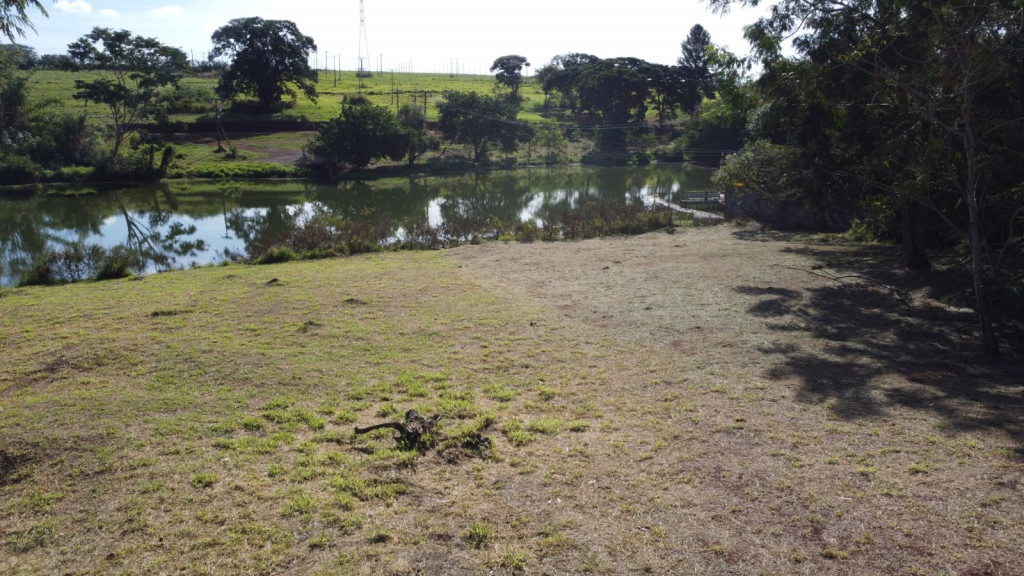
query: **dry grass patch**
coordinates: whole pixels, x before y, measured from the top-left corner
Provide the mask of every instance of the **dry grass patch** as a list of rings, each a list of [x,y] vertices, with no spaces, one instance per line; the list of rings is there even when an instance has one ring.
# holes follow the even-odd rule
[[[0,545],[13,573],[596,573],[675,573],[681,565],[698,574],[1010,574],[1024,563],[1020,365],[977,363],[969,335],[947,329],[965,323],[902,277],[916,297],[914,310],[903,310],[871,286],[840,286],[795,268],[856,266],[886,271],[884,250],[719,228],[562,244],[487,244],[438,253],[402,253],[260,267],[210,268],[123,281],[18,290],[0,300],[0,510]],[[442,416],[436,432],[410,448],[397,445],[390,429],[355,436],[353,427],[400,419],[407,409]]]

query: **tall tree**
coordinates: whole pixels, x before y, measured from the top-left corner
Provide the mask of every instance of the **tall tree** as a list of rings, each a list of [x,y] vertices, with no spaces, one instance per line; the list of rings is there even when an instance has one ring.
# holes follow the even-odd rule
[[[408,149],[408,144],[404,130],[393,112],[385,106],[376,106],[365,100],[345,103],[339,116],[321,125],[307,147],[315,156],[324,160],[332,172],[336,168],[348,166],[353,169],[360,169],[384,158],[399,160],[405,156]]]
[[[264,20],[258,17],[232,19],[228,24],[216,30],[212,36],[214,47],[209,56],[211,61],[225,55],[231,58],[231,63],[222,75],[217,87],[218,94],[226,99],[241,94],[254,96],[262,106],[273,106],[279,104],[284,96],[297,97],[293,85],[315,102],[317,96],[316,85],[318,74],[309,66],[309,55],[318,51],[314,39],[301,33],[293,22],[285,20]]]
[[[680,68],[659,64],[652,64],[652,72],[650,80],[650,101],[658,116],[659,125],[663,130],[667,122],[677,117],[677,110],[684,98],[686,86]]]
[[[26,29],[35,30],[27,13],[28,7],[37,8],[44,17],[49,16],[39,0],[0,0],[0,33],[12,42],[18,37],[24,36]]]
[[[111,157],[116,158],[126,136],[138,130],[140,121],[151,117],[156,110],[154,103],[157,90],[164,86],[177,84],[187,66],[187,57],[181,50],[164,45],[152,38],[137,36],[126,30],[115,31],[98,27],[69,46],[69,54],[78,65],[96,72],[99,78],[91,80],[75,80],[76,92],[73,97],[106,105],[112,118],[114,143]]]
[[[0,45],[0,65],[7,63],[23,70],[31,69],[37,65],[39,57],[34,48],[24,45],[11,43]]]
[[[781,0],[767,16],[748,28],[747,36],[766,73],[760,85],[770,94],[785,91],[788,80],[775,72],[789,66],[781,49],[785,39],[800,31],[794,46],[817,71],[818,77],[804,84],[820,92],[842,132],[875,146],[863,148],[862,169],[849,160],[845,167],[827,156],[813,155],[818,165],[808,166],[816,174],[839,173],[847,168],[877,192],[889,193],[901,216],[905,252],[909,248],[907,264],[919,264],[922,214],[937,216],[967,240],[971,254],[972,287],[984,353],[998,356],[999,348],[990,311],[989,287],[1007,248],[1020,244],[1011,235],[1024,218],[1024,170],[1012,151],[1019,145],[1024,91],[1024,11],[1017,0],[1002,0],[980,3],[970,0],[868,0],[852,3],[839,0]],[[819,114],[797,121],[813,132]],[[711,0],[713,6],[726,9],[735,0]]]
[[[24,74],[16,73],[12,66],[5,65],[0,61],[0,151],[6,151],[13,139],[7,132],[10,128],[15,128],[25,120],[25,109],[27,101],[27,79]]]
[[[537,72],[537,79],[541,84],[542,90],[550,97],[551,92],[558,92],[561,96],[561,104],[576,113],[578,98],[577,86],[580,74],[585,67],[601,60],[597,57],[589,54],[577,53],[570,53],[562,55],[555,56],[550,63],[540,68]]]
[[[517,121],[518,103],[502,98],[470,92],[445,91],[437,107],[440,113],[439,128],[444,137],[451,142],[472,146],[474,162],[486,161],[491,146],[497,145],[503,150],[514,151],[519,143],[527,141],[533,136],[528,126]]]
[[[432,139],[429,135],[427,128],[426,118],[421,108],[415,105],[405,104],[399,109],[397,118],[405,133],[405,140],[407,144],[406,158],[410,167],[414,165],[417,159],[421,157],[436,144],[436,139]]]
[[[519,89],[523,81],[522,71],[523,67],[529,67],[530,64],[525,57],[517,55],[507,55],[498,58],[494,61],[490,69],[491,72],[496,72],[496,82],[509,88],[513,99],[518,99],[518,95]]]
[[[682,109],[691,115],[704,98],[713,98],[715,94],[715,79],[710,67],[710,60],[707,49],[712,45],[710,34],[700,24],[696,24],[690,30],[686,39],[681,45],[682,53],[677,62],[683,80],[684,90],[681,102]]]
[[[601,145],[606,148],[617,148],[625,145],[625,132],[627,125],[643,122],[646,116],[648,99],[655,70],[651,64],[635,58],[616,58],[602,60],[587,66],[581,71],[578,81],[578,91],[582,108],[591,114],[600,118],[604,126],[601,132]]]

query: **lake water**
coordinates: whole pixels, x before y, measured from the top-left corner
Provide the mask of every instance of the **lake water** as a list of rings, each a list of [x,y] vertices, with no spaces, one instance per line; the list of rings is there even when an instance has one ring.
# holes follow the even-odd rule
[[[144,254],[147,271],[205,265],[245,255],[250,246],[315,215],[370,226],[382,236],[376,240],[383,243],[402,239],[407,230],[442,227],[451,222],[504,225],[533,221],[542,229],[545,223],[590,206],[601,205],[603,210],[654,205],[655,199],[674,201],[710,189],[710,171],[683,165],[662,164],[648,167],[600,168],[575,166],[494,172],[456,176],[380,180],[367,183],[320,184],[309,182],[170,182],[143,186],[78,190],[76,195],[49,195],[0,192],[0,285],[13,286],[45,251],[57,249],[78,241],[110,247],[124,243]]]

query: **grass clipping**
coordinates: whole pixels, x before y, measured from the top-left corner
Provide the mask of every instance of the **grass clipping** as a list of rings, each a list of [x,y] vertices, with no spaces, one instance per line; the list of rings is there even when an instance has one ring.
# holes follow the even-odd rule
[[[1020,364],[979,364],[962,313],[945,309],[893,270],[891,249],[725,227],[556,244],[492,243],[433,253],[392,253],[260,267],[229,266],[155,275],[144,279],[18,290],[0,300],[0,550],[0,565],[12,573],[319,573],[589,573],[804,574],[1012,574],[1024,563]],[[386,428],[356,435],[353,429],[401,419],[409,410],[440,416],[435,427],[410,446]],[[837,283],[801,269],[863,274],[908,293],[908,308],[871,283]]]

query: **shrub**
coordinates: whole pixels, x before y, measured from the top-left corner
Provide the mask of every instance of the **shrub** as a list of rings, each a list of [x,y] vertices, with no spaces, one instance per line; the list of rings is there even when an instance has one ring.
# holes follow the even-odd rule
[[[124,245],[118,245],[109,249],[101,257],[98,263],[93,264],[95,271],[93,275],[95,280],[103,280],[124,278],[141,269],[143,265],[138,253]]]
[[[257,264],[269,264],[286,262],[299,259],[299,254],[289,247],[283,246],[273,246],[253,260]]]
[[[13,155],[3,159],[0,163],[0,181],[8,185],[29,184],[37,182],[40,178],[41,172],[41,168],[30,159],[26,157]]]
[[[20,286],[41,285],[50,285],[77,282],[89,279],[102,280],[122,278],[130,275],[144,267],[141,259],[135,251],[124,245],[118,245],[108,249],[96,244],[88,245],[82,242],[75,242],[59,250],[48,250],[19,282]]]

